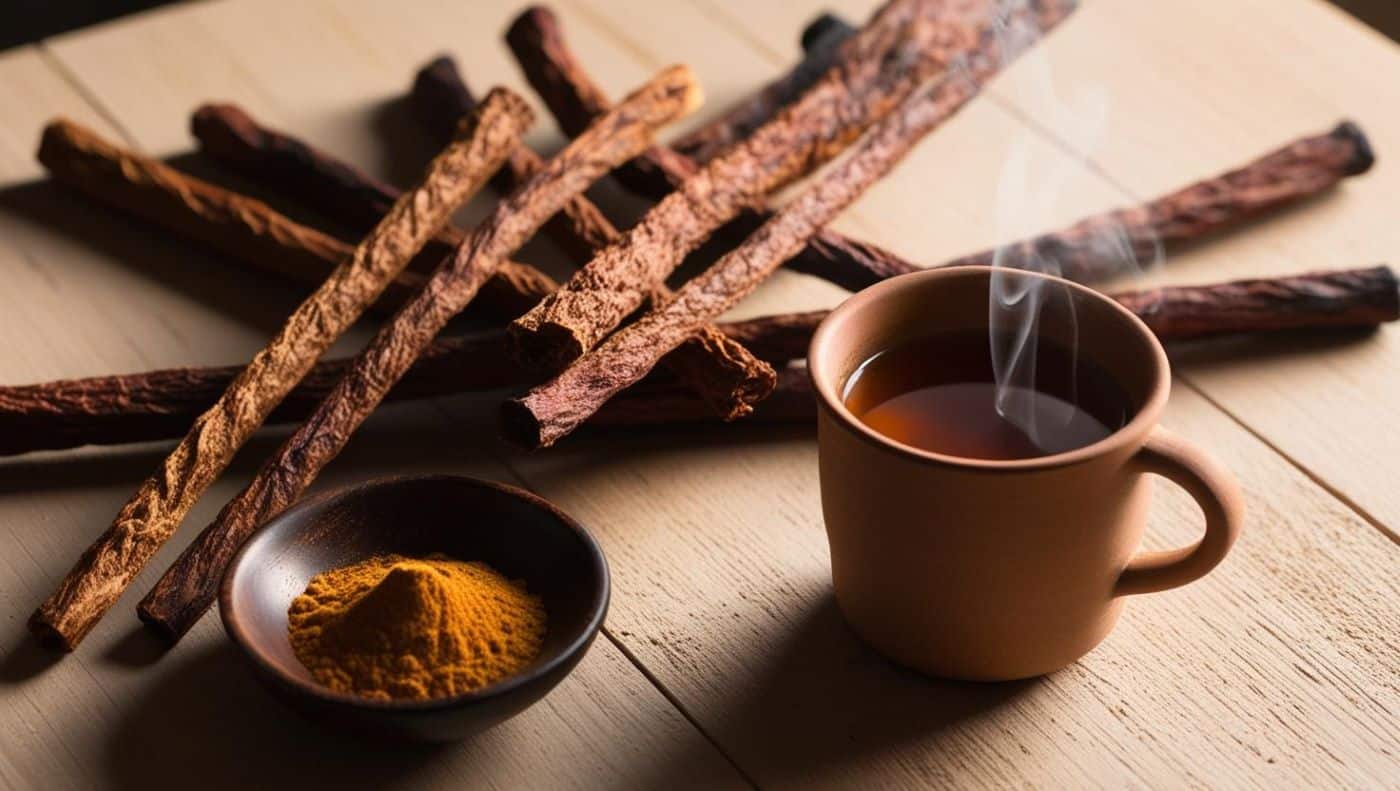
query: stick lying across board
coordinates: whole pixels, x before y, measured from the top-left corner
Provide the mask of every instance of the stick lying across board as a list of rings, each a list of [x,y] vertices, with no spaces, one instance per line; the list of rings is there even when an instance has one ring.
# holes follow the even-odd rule
[[[1189,243],[1328,190],[1343,179],[1368,172],[1376,158],[1365,134],[1354,122],[1344,121],[1329,131],[1294,140],[1242,166],[1182,188],[1147,203],[1086,218],[1073,226],[1010,245],[964,256],[947,264],[990,264],[999,254],[1007,265],[1024,266],[1037,259],[1052,262],[1063,277],[1087,284],[1138,271],[1140,262],[1151,262],[1159,246]],[[792,86],[811,83],[806,74],[815,64],[830,64],[835,48],[854,33],[854,28],[827,14],[812,23],[802,37],[808,54],[793,71],[716,122],[699,130],[692,142],[678,141],[672,156],[634,160],[633,167],[667,174],[669,185],[648,174],[630,179],[625,183],[659,201],[695,169],[693,162],[676,169],[677,152],[693,153],[700,162],[744,138],[782,106],[773,104],[780,96],[790,101]],[[509,40],[518,62],[565,132],[582,127],[605,106],[603,94],[569,50],[557,21],[546,9],[527,10],[513,23]],[[875,245],[823,230],[784,265],[856,292],[890,276],[918,270],[923,266]],[[717,233],[737,245],[765,219],[762,212],[747,212]]]
[[[642,304],[654,286],[668,276],[681,259],[719,227],[771,192],[840,153],[871,124],[888,113],[921,84],[986,44],[986,34],[1007,21],[991,0],[958,4],[959,14],[948,13],[948,2],[892,0],[857,34],[845,42],[834,66],[791,106],[744,141],[709,162],[676,191],[661,200],[620,242],[603,251],[554,293],[510,326],[524,359],[542,368],[557,370],[592,347]],[[1032,0],[1009,13],[1046,31],[1072,12],[1070,0]]]
[[[172,369],[16,386],[0,386],[0,456],[94,445],[107,445],[179,438],[198,415],[212,404],[241,370],[239,366]],[[1400,318],[1400,285],[1388,266],[1119,293],[1112,296],[1145,320],[1164,343],[1223,335],[1373,327]],[[391,399],[431,398],[537,384],[541,377],[520,365],[507,349],[502,330],[434,340],[386,398]],[[825,310],[775,315],[717,325],[720,330],[778,368],[804,357],[814,329],[826,315]],[[637,384],[608,402],[590,423],[606,423],[625,413],[635,422],[719,419],[702,408],[704,402],[672,378]],[[286,423],[306,419],[348,368],[350,359],[320,361],[265,422]],[[767,421],[783,411],[765,408],[777,395],[762,402],[754,417]],[[624,401],[633,407],[627,410],[608,409]],[[655,412],[646,412],[646,403],[657,404]],[[662,408],[662,401],[685,407]]]
[[[405,194],[376,228],[355,249],[352,255],[292,314],[276,337],[254,358],[213,407],[199,417],[186,436],[118,514],[111,526],[88,548],[55,591],[30,618],[29,627],[44,643],[71,651],[107,611],[149,559],[177,529],[184,516],[273,409],[345,330],[374,302],[455,209],[485,184],[532,121],[532,114],[523,98],[499,89],[483,101],[479,114],[463,126],[463,135],[433,160],[418,187]]]
[[[451,317],[464,308],[503,260],[528,241],[545,221],[604,174],[650,145],[655,129],[692,111],[700,102],[700,89],[689,69],[677,66],[666,70],[632,94],[501,202],[486,220],[466,238],[453,259],[438,269],[418,297],[404,307],[374,338],[316,410],[176,562],[137,608],[142,619],[156,630],[177,640],[212,603],[224,566],[255,528],[294,502],[409,369]]]
[[[550,381],[503,405],[502,415],[507,437],[529,448],[549,446],[579,426],[616,394],[648,374],[663,355],[746,296],[879,179],[888,174],[917,143],[961,109],[980,92],[982,84],[1019,54],[1000,45],[1007,38],[989,29],[982,34],[987,40],[969,57],[958,75],[945,78],[914,94],[873,129],[847,158],[822,174],[739,246],[685,285],[669,300],[613,334]]]

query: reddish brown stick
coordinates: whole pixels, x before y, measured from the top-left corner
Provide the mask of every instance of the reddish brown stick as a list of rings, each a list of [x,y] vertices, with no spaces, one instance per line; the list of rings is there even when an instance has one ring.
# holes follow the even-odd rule
[[[666,379],[654,380],[650,378],[618,395],[595,413],[586,425],[600,427],[671,426],[682,424],[715,422],[713,412],[688,389]],[[816,407],[809,376],[804,365],[779,368],[776,385],[770,396],[756,406],[754,413],[740,424],[809,423],[815,419]]]
[[[695,336],[672,351],[664,360],[666,366],[687,384],[725,420],[734,420],[749,414],[754,404],[766,397],[774,385],[776,375],[771,366],[755,357],[740,344],[727,337],[711,324],[699,328]],[[552,224],[552,232],[563,237],[567,247],[586,250],[585,262],[597,251],[619,240],[621,235],[596,205],[582,195],[568,203]],[[432,84],[432,90],[415,90],[414,103],[425,120],[431,121],[439,111],[434,105],[442,101],[452,111],[471,108],[476,102],[451,59],[440,57],[421,70],[415,80],[415,89]],[[502,172],[502,186],[508,191],[529,178],[541,165],[539,157],[522,145],[514,154]],[[659,284],[650,298],[654,304],[670,299],[670,289]]]
[[[206,153],[247,173],[264,186],[317,207],[350,225],[362,225],[390,204],[398,191],[365,175],[352,166],[290,135],[266,128],[235,105],[203,106],[196,114],[192,125]],[[667,363],[727,420],[742,417],[771,390],[775,375],[772,368],[711,327],[693,342],[677,349]],[[571,201],[549,224],[556,236],[564,236],[567,249],[581,251],[584,260],[621,236],[594,204],[581,196]],[[414,86],[433,85],[432,100],[448,102],[451,108],[470,112],[476,103],[450,61],[438,60],[424,69]],[[506,193],[537,171],[542,164],[538,156],[523,145],[517,148],[494,180]],[[552,285],[543,274],[522,264],[513,265],[518,272],[528,272]],[[519,286],[517,277],[489,281],[504,287]],[[438,238],[461,238],[453,228]],[[529,292],[538,293],[538,283],[526,283]]]
[[[1122,260],[1151,263],[1161,245],[1194,241],[1276,208],[1322,192],[1348,176],[1365,173],[1376,161],[1368,141],[1357,125],[1344,121],[1328,133],[1299,139],[1237,169],[1188,186],[1145,204],[1090,217],[1062,230],[950,261],[945,265],[996,264],[1023,268],[1029,266],[1059,272],[1071,279],[1087,283],[1120,273]]]
[[[401,196],[402,191],[368,175],[353,166],[284,133],[263,126],[233,104],[209,104],[200,107],[191,118],[191,128],[204,153],[288,197],[318,210],[324,215],[362,233],[373,228]],[[505,319],[518,316],[558,286],[551,277],[528,265],[508,261],[484,287],[479,300]],[[457,247],[463,239],[461,230],[449,226],[442,228],[411,266],[427,272]]]
[[[989,29],[985,34],[989,42],[975,51],[960,76],[942,80],[909,98],[901,107],[879,122],[850,155],[815,180],[738,247],[681,288],[673,298],[612,335],[550,381],[503,405],[502,415],[507,437],[530,448],[549,446],[578,427],[617,393],[645,377],[666,353],[749,294],[816,233],[880,179],[889,173],[918,142],[956,113],[980,92],[982,83],[1019,54],[999,46],[1004,37]]]
[[[318,284],[351,254],[354,247],[319,231],[290,220],[263,203],[180,172],[160,162],[117,148],[76,126],[59,122],[47,127],[37,157],[55,179],[87,196],[209,246],[225,255],[304,284]],[[380,300],[392,308],[402,303],[425,282],[421,275],[404,271],[391,283]]]
[[[611,104],[605,94],[593,84],[569,85],[569,72],[580,70],[572,55],[557,32],[557,22],[552,12],[544,6],[533,6],[526,9],[507,30],[506,41],[515,53],[529,83],[551,108],[558,102],[572,103],[571,111],[563,116],[580,123],[561,124],[566,135],[572,137],[588,127],[592,120],[606,111]],[[615,171],[615,175],[632,189],[646,195],[664,194],[671,191],[669,171],[679,169],[688,177],[696,172],[693,162],[657,145]],[[522,49],[544,52],[544,57],[531,60],[520,59],[519,53]]]
[[[180,437],[198,415],[210,407],[243,368],[240,366],[180,368],[125,375],[104,376],[20,386],[0,386],[0,456],[94,445],[109,445]],[[387,400],[422,398],[527,385],[540,381],[539,375],[524,368],[509,351],[503,329],[470,336],[435,339],[404,378],[388,393]],[[824,312],[808,314],[787,314],[717,325],[728,336],[747,344],[769,364],[780,366],[803,356],[813,328]],[[286,423],[305,419],[348,368],[348,359],[319,362],[268,418],[267,423]]]
[[[855,28],[831,14],[822,14],[803,31],[801,40],[804,56],[790,71],[771,82],[758,92],[740,101],[713,120],[674,141],[669,147],[697,163],[705,163],[733,144],[746,138],[809,88],[832,65],[842,43],[856,32]],[[565,83],[560,90],[572,92],[573,87]],[[521,58],[521,52],[516,50],[517,59]],[[551,103],[551,111],[558,115]]]
[[[77,447],[168,439],[181,436],[195,417],[215,401],[241,367],[177,369],[0,388],[0,456]],[[1370,327],[1400,318],[1400,287],[1388,266],[1124,293],[1114,297],[1143,318],[1164,343],[1236,333]],[[388,395],[390,399],[429,398],[533,384],[538,380],[507,352],[502,331],[474,336],[436,340]],[[778,368],[805,355],[811,335],[826,311],[774,315],[717,326]],[[266,422],[285,423],[305,419],[346,369],[350,361],[342,359],[318,363]],[[661,385],[637,384],[608,403],[626,400],[640,409]],[[667,397],[678,403],[704,405],[695,396],[686,397],[671,379]],[[777,392],[758,407],[758,415],[782,390],[781,374]],[[664,423],[667,410],[661,409],[651,419]],[[595,418],[602,419],[610,407],[606,405]]]
[[[1093,282],[1136,271],[1140,264],[1151,263],[1159,242],[1171,245],[1203,238],[1276,208],[1323,192],[1344,178],[1366,172],[1374,163],[1374,154],[1363,132],[1354,123],[1344,122],[1328,133],[1297,140],[1234,171],[1186,187],[1142,206],[1091,217],[1071,227],[1000,249],[989,250],[952,261],[948,264],[990,264],[1000,251],[1003,265],[1048,268],[1079,282]],[[531,9],[513,23],[512,50],[565,132],[584,123],[606,105],[599,103],[602,93],[568,50],[556,21],[545,9]],[[856,291],[888,277],[923,267],[876,246],[826,231],[819,234],[786,266]],[[701,136],[710,141],[743,139],[753,123],[770,117],[775,108],[760,96],[743,105],[737,118]],[[852,29],[832,17],[824,17],[810,27],[803,41],[844,41]],[[736,245],[764,218],[748,212],[719,232]],[[682,167],[669,175],[672,185],[682,180],[689,171]],[[670,191],[664,185],[646,194],[658,200]],[[648,163],[652,170],[664,169],[674,157]],[[656,178],[632,180],[631,185],[657,184]],[[808,49],[808,58],[824,54],[820,45]],[[1119,232],[1134,256],[1125,255]],[[801,72],[806,59],[792,74]]]
[[[93,544],[30,619],[31,630],[49,644],[71,651],[112,605],[153,554],[172,536],[187,512],[224,469],[238,449],[344,331],[355,322],[459,205],[483,186],[533,119],[524,99],[500,89],[485,100],[473,123],[464,123],[462,137],[431,162],[420,185],[406,194],[319,288],[290,315],[280,331],[231,384],[214,406],[197,418],[187,435],[120,511],[110,527]],[[90,132],[62,123],[50,128],[52,134],[95,137]],[[124,163],[129,157],[114,148],[112,157]]]
[[[257,526],[291,504],[339,451],[451,317],[465,307],[497,265],[531,237],[546,220],[605,173],[649,145],[655,129],[693,110],[700,102],[699,87],[688,68],[674,66],[655,77],[577,139],[502,202],[464,242],[453,259],[433,274],[423,291],[381,330],[317,409],[248,485],[178,559],[137,608],[140,616],[149,625],[174,639],[183,634],[210,605],[226,563]]]
[[[518,63],[565,133],[572,135],[608,108],[607,98],[570,51],[556,17],[545,7],[532,7],[519,16],[508,31],[507,39]],[[788,268],[823,278],[850,290],[859,290],[881,279],[919,268],[874,244],[854,240],[824,228],[796,255],[787,262]],[[805,58],[795,70],[736,109],[740,117],[724,119],[715,128],[715,136],[739,135],[728,142],[742,140],[777,115],[786,104],[796,101],[834,62],[851,32],[849,28],[818,39],[832,39],[820,55]],[[665,147],[655,147],[619,170],[616,175],[635,191],[657,201],[662,199],[699,170],[696,161]],[[737,246],[772,214],[768,210],[745,210],[716,233],[727,247]]]
[[[835,66],[793,105],[750,137],[711,162],[653,208],[621,242],[605,250],[556,292],[510,326],[526,361],[556,369],[591,348],[643,302],[652,287],[667,277],[683,256],[724,223],[769,192],[840,152],[867,126],[885,115],[926,79],[944,70],[953,59],[969,56],[987,44],[982,34],[1003,21],[993,13],[994,2],[959,3],[959,14],[951,14],[939,0],[891,0],[862,31],[846,42]],[[1062,0],[1035,0],[1013,13],[1044,31],[1050,29],[1073,9]]]

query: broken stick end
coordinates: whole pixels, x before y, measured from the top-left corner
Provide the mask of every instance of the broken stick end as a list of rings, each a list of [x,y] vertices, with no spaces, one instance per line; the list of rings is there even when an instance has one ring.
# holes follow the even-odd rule
[[[543,447],[542,427],[536,416],[521,398],[512,398],[504,401],[499,409],[499,422],[502,435],[510,442],[522,448],[533,450]]]
[[[65,151],[72,149],[75,145],[74,141],[78,138],[80,128],[73,122],[65,117],[60,116],[52,119],[45,126],[42,132],[39,148],[36,155],[39,162],[52,171],[54,166],[53,162],[63,160]]]
[[[1355,122],[1347,120],[1342,122],[1330,133],[1333,138],[1350,142],[1354,150],[1353,154],[1345,168],[1346,175],[1357,175],[1367,172],[1374,165],[1376,160],[1374,149],[1365,133]]]
[[[178,613],[170,614],[160,612],[154,609],[149,595],[146,600],[142,601],[137,608],[138,617],[149,631],[167,644],[172,646],[178,642],[193,624],[193,620],[181,617]]]
[[[550,321],[544,321],[537,324],[525,325],[518,321],[509,325],[508,334],[516,358],[530,370],[545,372],[556,372],[564,369],[586,352],[583,343],[573,330],[562,324]]]
[[[28,628],[31,633],[43,647],[55,652],[70,653],[76,648],[77,643],[81,640],[81,635],[74,639],[60,629],[47,617],[45,608],[41,607],[32,614],[28,622]]]
[[[804,52],[810,52],[815,49],[826,46],[829,42],[846,39],[855,32],[855,28],[832,12],[823,12],[809,23],[803,30],[800,36],[800,45]]]

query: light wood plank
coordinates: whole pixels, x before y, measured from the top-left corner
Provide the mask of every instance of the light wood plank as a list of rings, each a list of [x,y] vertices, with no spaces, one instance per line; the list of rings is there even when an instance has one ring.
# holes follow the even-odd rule
[[[188,518],[185,531],[159,554],[123,601],[75,654],[55,663],[24,637],[23,619],[163,453],[163,445],[43,455],[1,462],[0,521],[11,527],[0,533],[0,625],[0,781],[19,787],[91,787],[156,783],[171,770],[216,787],[245,787],[251,783],[304,787],[334,782],[383,786],[580,787],[651,786],[672,775],[721,788],[744,784],[730,765],[605,636],[551,697],[508,724],[466,745],[436,751],[371,749],[314,730],[282,710],[247,677],[215,618],[205,618],[176,650],[163,658],[130,614],[135,600],[286,434],[273,430],[260,436]],[[182,364],[246,360],[296,301],[296,288],[250,275],[204,251],[174,242],[45,183],[12,188],[0,213],[0,255],[16,286],[0,294],[0,320],[7,338],[37,337],[0,348],[0,375],[6,383]],[[205,37],[211,28],[227,34],[239,18],[248,36],[285,9],[289,22],[334,30],[337,18],[271,3],[262,12],[215,2],[164,14],[144,15],[93,31],[94,56],[74,58],[75,74],[87,62],[112,81],[89,84],[146,151],[179,152],[187,110],[200,99],[219,95],[255,106],[272,122],[295,126],[270,98],[335,119],[340,77],[388,71],[368,53],[330,41],[325,48],[301,46],[290,63],[260,52],[233,55]],[[317,490],[382,474],[419,471],[456,472],[512,481],[511,473],[491,457],[441,440],[456,430],[432,402],[382,410],[318,482]],[[375,128],[372,111],[359,107],[354,119],[324,124],[328,147],[354,151],[353,141],[332,134],[335,129]],[[57,100],[0,122],[6,140],[49,113],[67,110]],[[64,53],[86,53],[79,33],[54,47]],[[368,326],[341,345],[352,349],[367,337]],[[310,78],[279,81],[286,67]],[[39,97],[42,86],[30,87],[17,77],[17,88]],[[394,83],[412,73],[400,62]]]
[[[0,52],[0,73],[5,77],[0,83],[0,105],[9,117],[0,129],[0,183],[11,184],[39,177],[43,170],[34,157],[41,128],[51,115],[61,114],[108,133],[112,130],[79,94],[61,72],[57,71],[39,46],[27,45]]]
[[[762,785],[817,781],[848,784],[1113,785],[1133,784],[1376,785],[1394,777],[1397,696],[1394,672],[1397,580],[1392,548],[1331,497],[1201,399],[1185,390],[1173,402],[1168,423],[1214,448],[1242,477],[1251,497],[1252,529],[1219,574],[1185,590],[1132,602],[1118,632],[1088,660],[1045,681],[998,687],[940,684],[896,671],[855,643],[831,607],[810,437],[803,430],[658,432],[644,438],[594,437],[536,457],[508,457],[526,480],[595,527],[610,551],[617,589],[609,628]],[[878,225],[876,240],[933,261],[995,239],[990,179],[999,146],[1027,144],[1013,114],[979,103],[924,146],[899,174],[907,189],[884,187],[868,200],[887,202],[873,213],[859,206],[861,220],[901,217],[898,225]],[[612,42],[620,31],[649,29],[648,3],[592,2],[585,12],[564,8],[571,39],[609,89],[625,90],[629,57],[638,77],[653,63],[686,58],[719,84],[739,61],[727,43],[723,60],[705,53],[708,36],[726,37],[708,6],[676,7],[644,54]],[[405,13],[406,27],[365,6],[335,5],[352,41],[395,43],[376,54],[406,73],[428,52],[414,53],[419,42],[483,42],[485,28],[501,29],[513,9],[501,4],[467,4],[486,24],[460,32],[426,6]],[[282,99],[341,152],[374,161],[375,134],[356,113],[337,115],[319,93]],[[1165,487],[1150,539],[1157,547],[1189,540],[1198,517]],[[1084,205],[1052,206],[1062,219],[1121,200],[1108,184],[1074,175]],[[799,23],[760,27],[753,36],[771,43],[751,56],[776,74],[775,53],[789,51]],[[88,57],[75,36],[63,56],[84,79],[106,85],[105,57]],[[820,299],[803,280],[787,278],[762,295],[772,306]],[[487,431],[474,405],[450,402],[465,437]],[[216,84],[162,99],[181,115]],[[808,18],[816,5],[750,4],[754,20],[774,7]],[[976,198],[935,200],[929,183],[977,191]],[[373,455],[384,437],[401,435],[402,427],[389,425],[357,445]],[[381,74],[364,76],[366,93],[396,91]],[[348,460],[344,475],[359,475],[361,461]],[[263,24],[280,10],[246,16]],[[505,70],[500,54],[483,67]],[[137,37],[132,56],[151,45]]]

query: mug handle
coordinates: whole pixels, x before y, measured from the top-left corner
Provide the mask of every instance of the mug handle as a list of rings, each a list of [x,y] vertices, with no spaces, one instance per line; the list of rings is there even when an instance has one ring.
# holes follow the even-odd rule
[[[1117,580],[1114,595],[1130,595],[1155,592],[1181,586],[1200,578],[1222,561],[1241,531],[1243,519],[1243,497],[1232,475],[1204,452],[1168,431],[1157,427],[1131,462],[1144,472],[1162,476],[1182,487],[1197,501],[1205,516],[1206,525],[1204,537],[1193,545],[1173,550],[1140,553],[1132,558]]]

